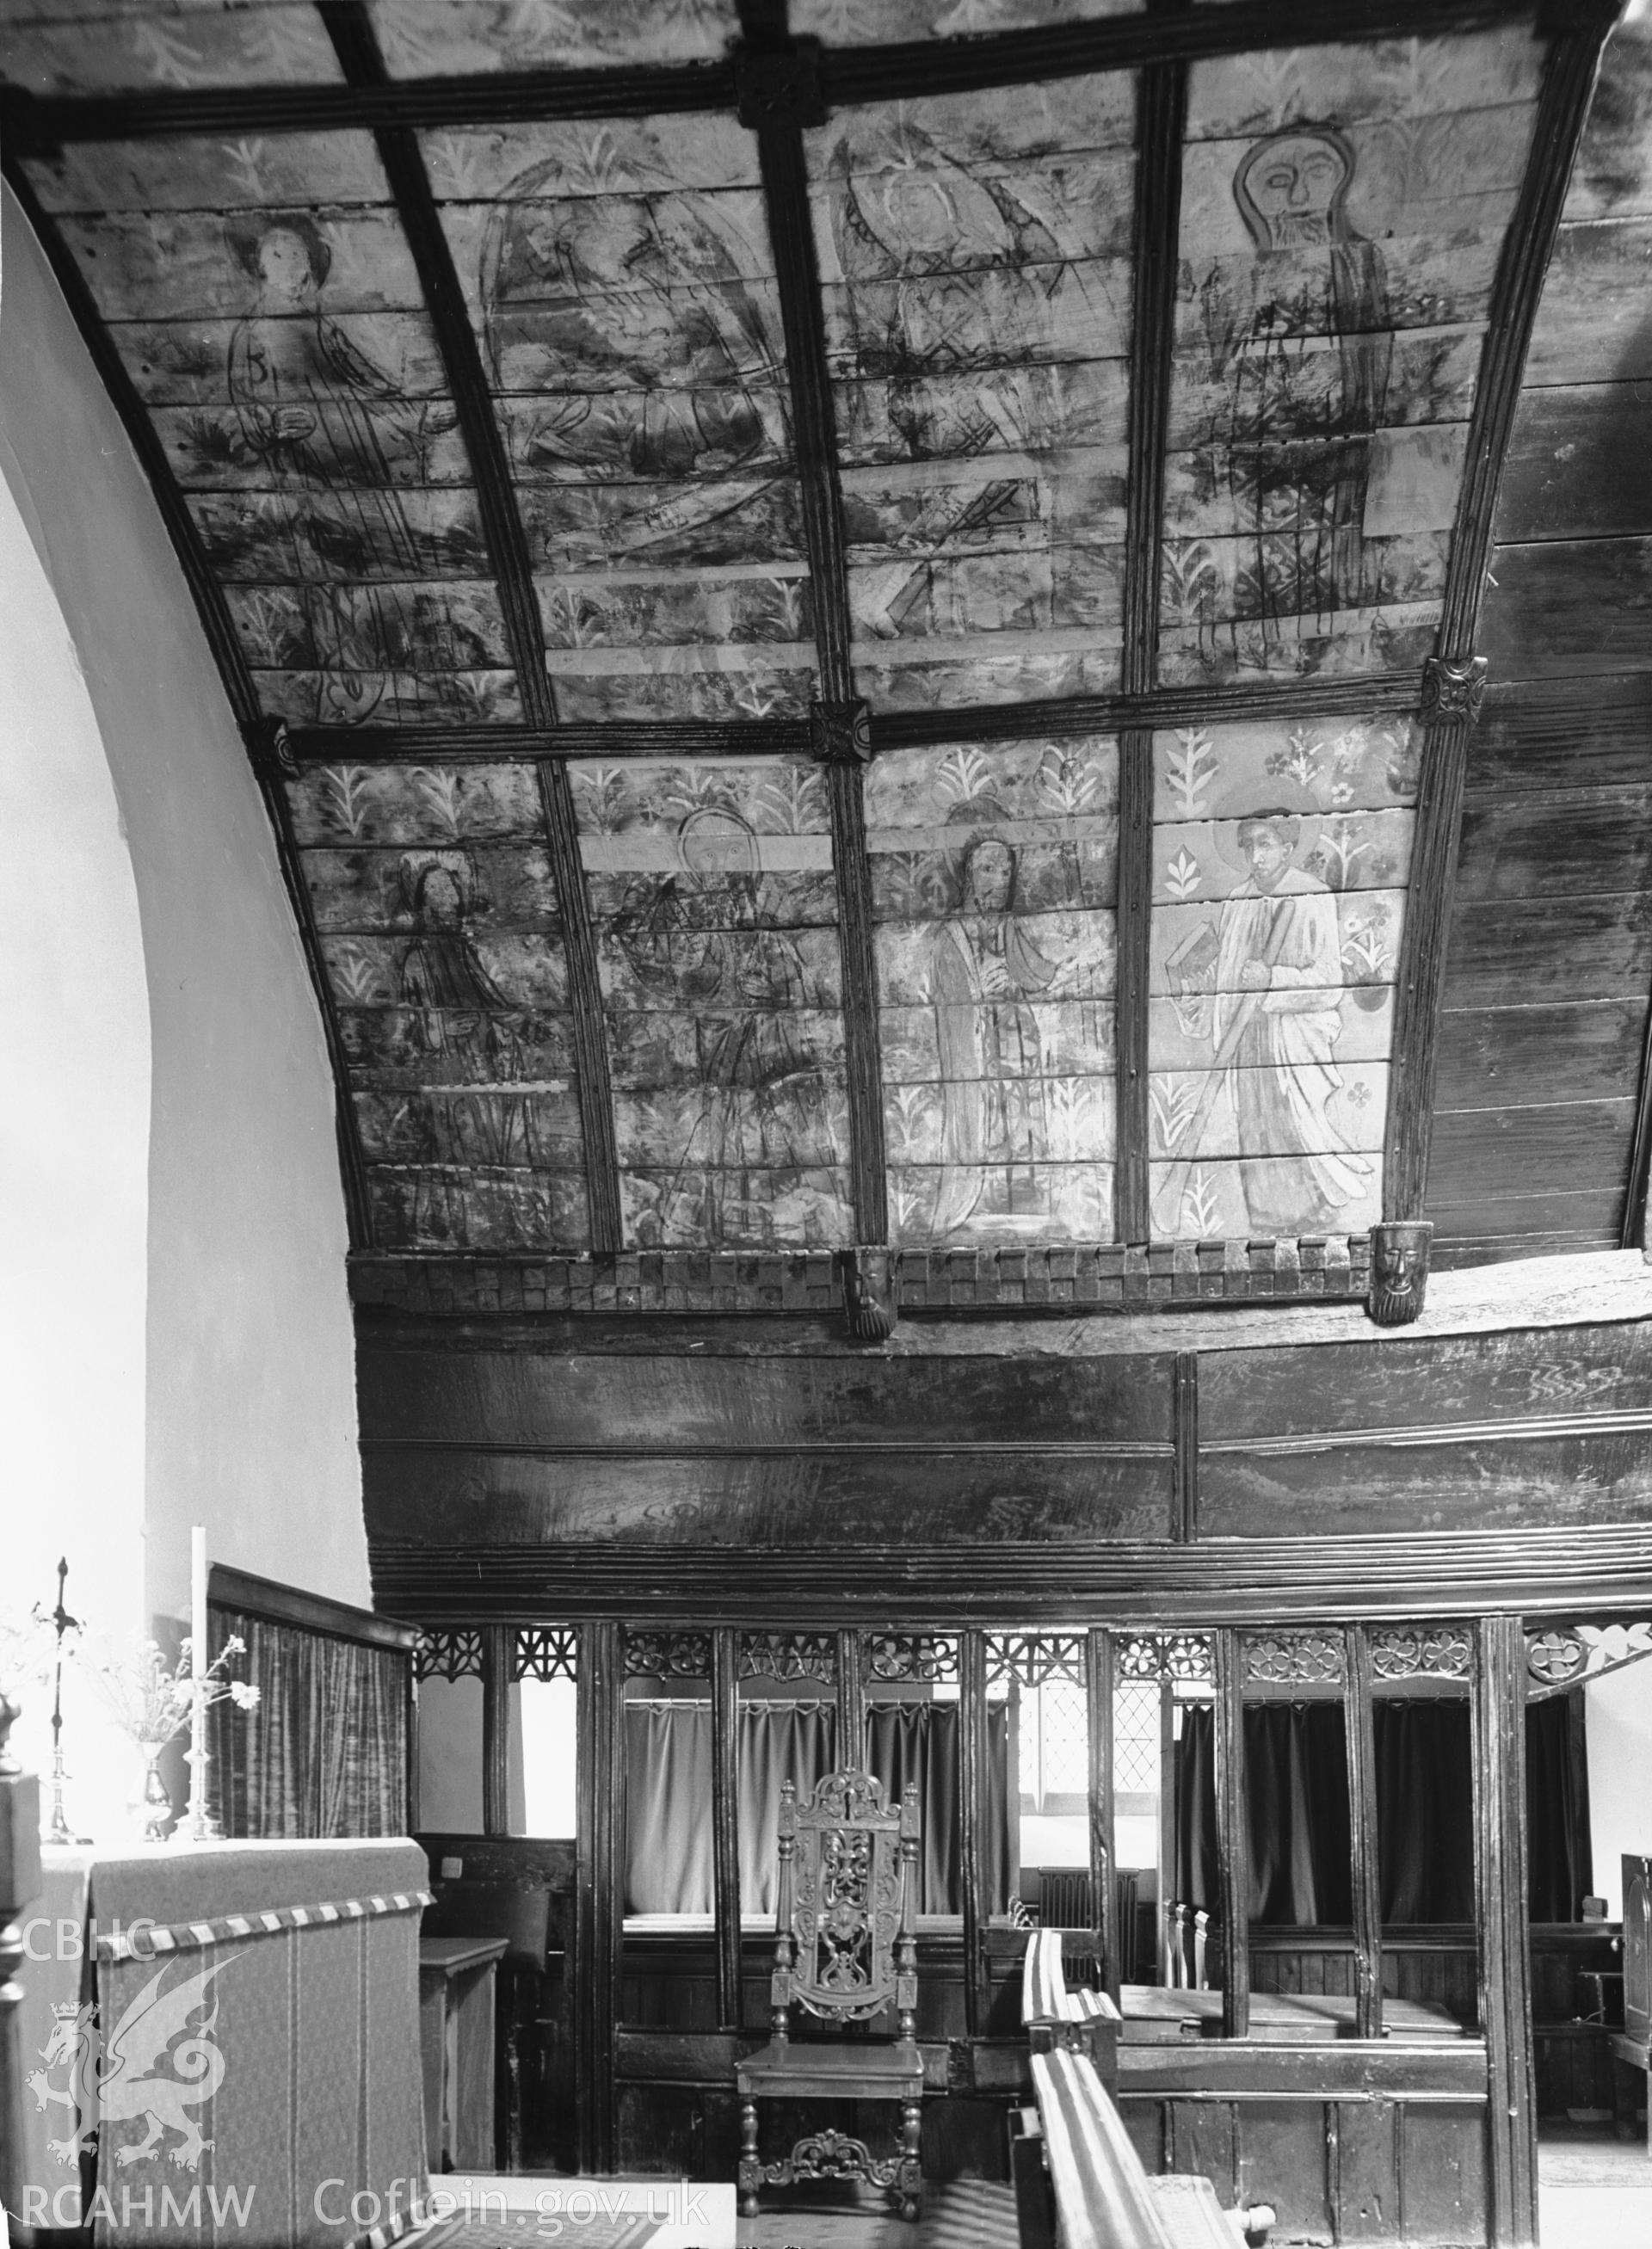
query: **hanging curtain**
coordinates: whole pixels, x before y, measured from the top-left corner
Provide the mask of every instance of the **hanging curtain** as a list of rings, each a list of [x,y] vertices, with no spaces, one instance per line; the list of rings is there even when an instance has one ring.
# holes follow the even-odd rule
[[[1378,1814],[1380,1886],[1384,1924],[1470,1922],[1475,1919],[1473,1864],[1473,1785],[1469,1708],[1465,1701],[1394,1699],[1373,1704]]]
[[[1258,1926],[1346,1925],[1351,1915],[1350,1832],[1345,1735],[1340,1704],[1254,1704],[1245,1710],[1246,1781],[1250,1871],[1249,1918]],[[1221,1899],[1215,1826],[1215,1711],[1210,1704],[1185,1705],[1175,1764],[1176,1897],[1182,1902],[1215,1911]]]
[[[711,1802],[713,1754],[711,1708],[705,1702],[630,1702],[626,1704],[627,1913],[710,1915],[714,1898]],[[836,1711],[830,1703],[750,1702],[739,1706],[736,1735],[741,1914],[770,1915],[775,1908],[778,1817],[781,1784],[790,1778],[802,1799],[836,1764]],[[958,1826],[958,1705],[933,1704],[872,1705],[868,1715],[867,1764],[895,1802],[909,1781],[918,1785],[922,1837],[917,1913],[960,1914],[962,1895]],[[1008,1775],[1008,1707],[994,1703],[988,1711],[986,1911],[1004,1911],[1011,1883]]]
[[[245,1642],[246,1654],[232,1659],[232,1675],[258,1687],[259,1701],[245,1713],[222,1701],[209,1712],[216,1801],[226,1835],[252,1838],[359,1838],[406,1833],[407,1721],[407,1654],[398,1650],[318,1633],[216,1607],[210,1613],[209,1647],[216,1653],[231,1635]]]
[[[958,1801],[960,1706],[957,1702],[873,1704],[868,1709],[868,1765],[884,1783],[891,1804],[898,1803],[907,1783],[917,1781],[921,1822],[918,1912],[960,1915],[963,1893]],[[1003,1913],[1016,1878],[1012,1867],[1008,1786],[1009,1713],[1007,1702],[989,1702],[987,1707],[986,1839],[983,1911]]]
[[[1528,1813],[1528,1875],[1531,1918],[1535,1922],[1572,1922],[1580,1918],[1582,1898],[1593,1889],[1587,1755],[1579,1755],[1584,1734],[1573,1716],[1573,1700],[1581,1701],[1580,1689],[1528,1703],[1526,1714],[1526,1776]]]
[[[1262,1927],[1346,1926],[1351,1920],[1351,1838],[1343,1711],[1339,1703],[1266,1704],[1248,1705],[1244,1714],[1251,1922]],[[1470,1714],[1466,1702],[1417,1699],[1384,1699],[1373,1704],[1380,1889],[1384,1925],[1468,1922],[1474,1919],[1472,1785]],[[1593,1875],[1587,1855],[1587,1774],[1561,1697],[1526,1709],[1526,1750],[1530,1912],[1533,1920],[1573,1920]],[[1174,1766],[1174,1897],[1214,1911],[1220,1897],[1215,1833],[1215,1713],[1210,1704],[1184,1705]]]

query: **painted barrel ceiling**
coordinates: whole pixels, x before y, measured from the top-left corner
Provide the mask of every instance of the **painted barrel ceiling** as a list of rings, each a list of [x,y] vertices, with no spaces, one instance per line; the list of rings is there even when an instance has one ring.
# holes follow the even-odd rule
[[[1405,1112],[1396,1039],[1432,1046],[1434,1009],[1396,1005],[1420,958],[1407,909],[1427,868],[1431,772],[1462,733],[1426,669],[1472,659],[1497,477],[1538,294],[1520,244],[1555,216],[1585,109],[1599,10],[1541,27],[1515,8],[1335,8],[1313,45],[1302,11],[1250,1],[1169,15],[1030,0],[796,0],[790,14],[691,0],[132,6],[21,0],[0,27],[9,162],[157,484],[267,792],[333,1039],[357,1249],[421,1254],[1015,1246],[1351,1236],[1396,1214],[1396,1116],[1427,1145],[1427,1085]]]

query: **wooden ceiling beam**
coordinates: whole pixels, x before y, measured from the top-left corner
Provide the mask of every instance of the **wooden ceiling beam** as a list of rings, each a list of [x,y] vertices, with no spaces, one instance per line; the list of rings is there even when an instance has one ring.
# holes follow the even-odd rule
[[[1043,1549],[1005,1543],[847,1548],[741,1554],[726,1547],[601,1544],[461,1544],[423,1546],[378,1537],[368,1542],[375,1603],[405,1621],[575,1620],[596,1616],[802,1628],[844,1624],[942,1629],[965,1623],[1025,1629],[1044,1625],[1109,1624],[1120,1628],[1279,1623],[1294,1619],[1425,1618],[1637,1608],[1652,1598],[1652,1526],[1614,1524],[1487,1533],[1221,1540],[1203,1544],[1053,1542]]]
[[[1157,684],[1164,493],[1180,244],[1180,193],[1187,97],[1187,65],[1180,60],[1144,69],[1137,82],[1137,161],[1132,250],[1133,313],[1130,346],[1121,686],[1127,698],[1148,697]],[[1150,1235],[1149,1007],[1153,868],[1153,728],[1139,719],[1119,731],[1119,804],[1117,914],[1115,1229],[1121,1241],[1144,1243]],[[1147,20],[1182,14],[1180,0],[1160,1]]]
[[[9,87],[0,98],[0,132],[19,152],[39,153],[72,142],[193,135],[212,136],[492,125],[717,112],[735,107],[736,67],[731,59],[674,65],[515,72],[322,86],[282,85],[141,91],[87,97],[42,97]],[[819,84],[829,105],[912,99],[1284,47],[1447,36],[1532,20],[1539,0],[1234,0],[1234,4],[1115,17],[991,34],[819,51]],[[1551,2],[1545,15],[1567,20],[1582,11]]]
[[[868,713],[865,741],[872,756],[891,750],[981,740],[1077,739],[1138,728],[1206,726],[1233,720],[1415,714],[1421,702],[1421,676],[1388,674],[1153,689],[1139,696],[1079,697],[909,712]],[[625,759],[798,756],[815,747],[816,730],[808,719],[560,722],[547,728],[508,722],[293,726],[286,732],[287,753],[300,764],[424,762],[473,763],[526,759]]]
[[[307,884],[302,875],[279,749],[282,732],[262,713],[253,677],[222,592],[161,440],[103,321],[81,270],[54,222],[41,206],[12,148],[3,154],[3,175],[39,242],[88,352],[149,483],[238,727],[246,744],[274,836],[278,860],[321,1020],[334,1081],[335,1133],[351,1248],[369,1251],[375,1244],[364,1158],[350,1087],[348,1060]]]
[[[783,0],[740,0],[743,46],[737,62],[740,120],[755,134],[783,334],[801,517],[810,574],[819,696],[811,712],[813,753],[824,767],[831,826],[848,1105],[850,1199],[857,1244],[880,1246],[888,1239],[886,1165],[870,863],[864,816],[864,766],[871,753],[866,707],[857,697],[850,654],[852,628],[836,427],[803,139],[803,126],[823,121],[814,46],[790,39]]]
[[[558,721],[527,535],[517,504],[506,450],[468,309],[416,133],[407,127],[385,125],[375,129],[375,141],[415,267],[451,391],[476,492],[478,514],[499,595],[505,633],[528,726],[541,737],[553,732]],[[595,946],[569,778],[564,760],[540,759],[537,772],[548,853],[560,912],[587,1188],[590,1247],[598,1253],[617,1250],[623,1237],[611,1076]],[[318,9],[351,85],[368,89],[387,83],[377,37],[364,0],[322,0]]]
[[[1496,502],[1533,325],[1605,40],[1617,10],[1596,2],[1573,8],[1546,56],[1532,143],[1517,205],[1507,230],[1491,297],[1488,330],[1467,437],[1467,462],[1453,532],[1435,655],[1425,668],[1425,726],[1411,874],[1397,988],[1385,1141],[1384,1223],[1421,1221],[1426,1200],[1440,1011],[1461,828],[1470,735],[1483,689],[1486,664],[1474,655],[1491,540]]]

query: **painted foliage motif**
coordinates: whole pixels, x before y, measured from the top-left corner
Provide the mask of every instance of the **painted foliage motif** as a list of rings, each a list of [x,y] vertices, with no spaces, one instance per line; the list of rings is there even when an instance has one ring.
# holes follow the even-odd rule
[[[574,791],[600,959],[611,1062],[626,1240],[641,1247],[826,1246],[853,1239],[846,1178],[847,1123],[839,972],[827,801],[818,771],[800,762],[729,760],[575,767]]]
[[[727,120],[691,118],[430,134],[426,146],[447,231],[468,295],[518,485],[559,712],[571,719],[757,716],[802,712],[813,689],[813,617],[798,526],[779,313],[752,139]]]
[[[1323,726],[1239,726],[1162,733],[1156,739],[1150,1035],[1151,1180],[1154,1235],[1166,1238],[1313,1236],[1362,1230],[1379,1215],[1392,1007],[1412,841],[1418,737],[1409,721],[1336,723]]]
[[[1428,651],[1437,619],[1491,281],[1526,158],[1536,84],[1530,43],[1489,38],[1243,57],[1195,68],[1184,162],[1180,296],[1166,507],[1161,676],[1167,681],[1326,670],[1410,668]]]
[[[1117,751],[1111,740],[1014,743],[891,753],[875,761],[866,782],[893,1238],[913,1244],[1047,1239],[1105,1240],[1112,1236],[1114,996],[1116,980]]]
[[[875,707],[912,707],[1107,689],[1116,684],[1119,635],[1133,152],[1133,82],[1119,76],[845,110],[808,136],[815,228],[843,471],[857,682]]]
[[[370,767],[343,763],[307,769],[288,789],[303,864],[338,1009],[380,1240],[385,1247],[516,1248],[579,1246],[587,1237],[582,1140],[568,1026],[559,909],[545,845],[537,779],[531,766]]]

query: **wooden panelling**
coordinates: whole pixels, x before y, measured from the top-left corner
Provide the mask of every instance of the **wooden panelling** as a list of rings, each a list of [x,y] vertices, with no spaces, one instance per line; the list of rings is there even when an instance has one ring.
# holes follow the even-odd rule
[[[1173,1440],[1171,1356],[1125,1363],[1099,1359],[1072,1365],[969,1357],[926,1361],[815,1357],[717,1358],[662,1349],[641,1360],[553,1351],[533,1353],[371,1349],[365,1339],[360,1363],[359,1405],[364,1436],[499,1445],[691,1451],[702,1447],[818,1448],[904,1442],[915,1448],[1009,1441],[1031,1446],[1104,1441],[1167,1446]]]
[[[1645,989],[1652,977],[1652,895],[1631,891],[1602,895],[1564,897],[1457,906],[1447,961],[1447,1003],[1456,1008],[1505,1006],[1517,994],[1522,1003],[1617,996]]]
[[[1259,1351],[1201,1354],[1201,1443],[1206,1451],[1233,1440],[1337,1429],[1414,1429],[1652,1406],[1652,1331],[1635,1322],[1559,1330],[1510,1331],[1497,1337],[1393,1339],[1376,1351],[1359,1344],[1315,1345]]]
[[[1453,1111],[1435,1119],[1429,1179],[1429,1207],[1464,1202],[1490,1183],[1500,1200],[1570,1190],[1580,1180],[1621,1193],[1626,1187],[1635,1104],[1630,1097],[1613,1101],[1573,1101],[1550,1105]]]
[[[1485,2222],[1486,2185],[1484,2112],[1479,2107],[1410,2103],[1401,2113],[1399,2149],[1403,2231],[1407,2242],[1453,2244],[1480,2240]]]
[[[1488,592],[1479,647],[1498,677],[1515,678],[1620,672],[1627,669],[1652,668],[1652,537],[1621,537],[1545,542],[1500,547],[1494,557],[1495,587]]]
[[[1009,1452],[983,1456],[967,1444],[941,1451],[932,1443],[917,1449],[799,1455],[787,1446],[755,1457],[541,1456],[465,1449],[364,1449],[364,1501],[369,1538],[443,1546],[457,1541],[553,1544],[612,1542],[624,1548],[815,1549],[838,1552],[845,1544],[904,1537],[924,1544],[1160,1537],[1167,1528],[1172,1494],[1172,1455],[1075,1458]]]
[[[1205,1461],[1201,1512],[1208,1538],[1335,1536],[1380,1526],[1387,1532],[1438,1530],[1455,1525],[1481,1530],[1544,1524],[1629,1523],[1652,1518],[1652,1468],[1644,1432],[1604,1439],[1559,1438],[1449,1446],[1380,1443],[1282,1457],[1217,1453]]]
[[[1538,1104],[1566,1102],[1632,1101],[1638,1083],[1647,1014],[1645,997],[1446,1011],[1441,1022],[1435,1111],[1486,1111],[1525,1100]],[[1436,1124],[1435,1147],[1438,1159],[1441,1137]]]
[[[1646,287],[1652,264],[1652,218],[1636,217],[1563,225],[1548,272],[1525,371],[1526,386],[1590,384],[1638,380],[1652,374],[1652,323],[1646,319]]]
[[[1538,898],[1568,894],[1598,896],[1646,889],[1652,869],[1652,784],[1636,787],[1576,789],[1559,794],[1477,801],[1465,811],[1456,892],[1461,909],[1502,898]]]
[[[1644,786],[1652,777],[1652,674],[1630,673],[1590,679],[1582,691],[1572,681],[1490,684],[1479,724],[1471,737],[1467,785],[1470,804],[1483,793],[1522,794],[1545,789]]]
[[[1597,538],[1643,532],[1652,522],[1652,397],[1642,382],[1620,382],[1527,389],[1518,411],[1499,499],[1496,534],[1504,542]]]
[[[1625,1201],[1620,1192],[1606,1189],[1496,1201],[1429,1206],[1428,1214],[1436,1228],[1432,1262],[1437,1269],[1530,1258],[1540,1255],[1566,1256],[1619,1249]]]

